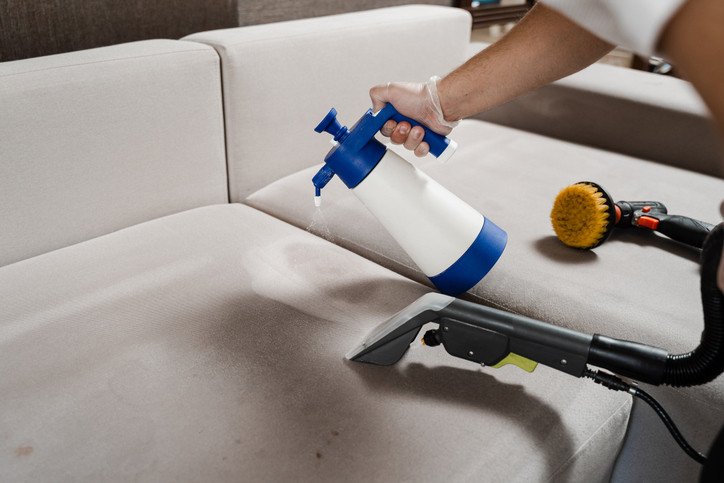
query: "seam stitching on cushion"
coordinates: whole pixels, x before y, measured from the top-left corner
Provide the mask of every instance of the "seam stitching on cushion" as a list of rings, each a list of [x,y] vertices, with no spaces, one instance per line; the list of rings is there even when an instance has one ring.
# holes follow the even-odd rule
[[[8,78],[13,76],[43,72],[60,69],[83,66],[96,64],[117,62],[122,61],[166,55],[172,55],[193,52],[205,52],[205,50],[195,49],[191,49],[187,50],[140,55],[129,57],[122,57],[115,59],[107,59],[63,65],[27,71],[19,72],[11,74],[0,75],[0,78]]]
[[[362,30],[367,29],[372,26],[376,27],[399,26],[404,26],[413,25],[416,23],[420,23],[433,21],[438,22],[441,17],[427,17],[429,18],[416,19],[405,21],[398,21],[381,23],[379,22],[371,22],[356,26],[353,30]],[[245,44],[254,44],[279,40],[294,39],[305,36],[309,36],[310,32],[306,31],[301,33],[292,35],[271,37],[253,40],[240,40],[236,42],[222,44],[227,48]],[[328,34],[333,34],[339,32],[348,32],[352,29],[343,27],[332,30],[328,30],[323,33]],[[201,43],[208,43],[211,45],[217,45],[215,40],[205,39],[202,37],[197,40],[193,38],[189,40]]]
[[[371,248],[364,247],[364,246],[357,243],[352,240],[339,235],[335,235],[335,238],[343,240],[356,247],[375,254],[391,262],[396,263],[406,268],[421,274],[423,273],[417,268],[395,260],[384,254]]]
[[[683,391],[677,387],[671,387],[675,392],[687,398],[702,404],[706,406],[711,409],[716,410],[720,412],[724,412],[724,407],[719,406],[712,404],[712,403],[697,397],[695,397]]]
[[[241,204],[266,214],[276,219],[295,227],[319,238],[325,239],[326,241],[368,260],[410,280],[415,281],[406,276],[401,274],[390,268],[385,267],[367,258],[351,249],[329,240],[299,226],[292,221],[282,218],[259,207],[248,204],[248,196]],[[399,265],[427,277],[417,268],[395,260],[384,254],[355,242],[352,240],[339,235],[334,235],[335,239],[346,241],[353,247],[375,254],[386,260]],[[517,311],[504,305],[477,294],[467,293],[464,296],[476,299],[486,305],[495,307],[517,315],[524,315]]]
[[[621,404],[596,430],[587,440],[580,445],[578,450],[573,454],[564,462],[558,468],[546,481],[546,483],[552,482],[557,475],[569,467],[572,462],[576,460],[581,453],[597,436],[608,423],[622,412],[627,404],[630,408],[631,399],[629,399]],[[623,437],[621,441],[623,442]],[[629,418],[630,420],[630,413]]]
[[[226,112],[225,98],[226,98],[223,79],[223,65],[220,53],[216,49],[212,47],[213,52],[215,53],[218,66],[214,73],[215,83],[218,88],[216,91],[216,98],[221,111],[220,124],[219,128],[222,135],[220,142],[220,147],[223,154],[226,179],[226,199],[227,203],[231,204],[231,193],[228,148],[228,144]]]

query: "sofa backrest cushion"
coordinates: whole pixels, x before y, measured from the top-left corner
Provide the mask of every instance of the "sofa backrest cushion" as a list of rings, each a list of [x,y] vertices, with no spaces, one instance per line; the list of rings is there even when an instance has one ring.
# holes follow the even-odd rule
[[[471,17],[467,11],[448,7],[418,5],[387,8],[356,13],[199,33],[185,38],[214,46],[221,55],[231,202],[242,202],[255,191],[282,177],[321,162],[330,148],[329,134],[318,135],[312,130],[333,106],[337,109],[340,121],[350,127],[371,107],[368,91],[374,85],[391,81],[423,81],[436,74],[445,75],[465,60],[470,39]]]
[[[73,244],[141,222],[194,207],[227,202],[224,140],[219,59],[213,48],[192,42],[153,40],[0,64],[0,236],[0,266]]]

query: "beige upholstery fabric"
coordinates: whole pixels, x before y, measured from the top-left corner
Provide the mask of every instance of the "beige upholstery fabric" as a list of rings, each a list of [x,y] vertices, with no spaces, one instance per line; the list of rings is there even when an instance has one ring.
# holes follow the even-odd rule
[[[75,243],[141,222],[187,209],[227,201],[224,149],[224,139],[218,57],[213,49],[196,43],[164,40],[156,40],[0,64],[0,154],[2,161],[0,186],[0,266]]]
[[[447,356],[441,348],[412,348],[397,366],[383,367],[349,362],[343,357],[369,330],[429,290],[327,242],[243,205],[222,205],[196,209],[160,219],[0,268],[0,442],[0,480],[5,481],[423,481],[605,481],[623,437],[630,408],[630,398],[541,366],[532,376],[512,366],[488,370]]]
[[[471,18],[465,10],[431,6],[405,6],[335,16],[195,34],[185,39],[211,44],[218,50],[222,59],[231,201],[239,202],[258,189],[279,178],[320,162],[329,148],[328,140],[314,133],[313,129],[333,106],[338,110],[340,121],[352,126],[371,106],[368,91],[374,85],[395,80],[422,81],[435,74],[444,75],[464,61],[469,41]]]
[[[716,224],[722,220],[718,209],[724,190],[723,180],[667,166],[572,144],[481,121],[465,121],[451,134],[461,147],[445,166],[430,156],[414,163],[509,233],[508,248],[486,278],[473,289],[470,298],[483,303],[589,333],[597,333],[663,347],[673,353],[689,352],[699,344],[703,321],[699,289],[698,250],[638,229],[614,231],[610,240],[593,251],[583,252],[565,247],[555,238],[548,216],[559,189],[582,180],[592,180],[604,186],[616,200],[657,200],[666,204],[670,213],[686,215]],[[426,279],[409,258],[347,188],[336,178],[325,188],[321,210],[315,217],[326,219],[325,237],[382,265],[424,283]],[[687,389],[647,388],[660,399],[692,444],[705,452],[724,421],[724,378],[706,386]],[[250,196],[247,203],[300,227],[310,226],[315,216],[310,180],[318,165],[281,180]],[[647,440],[646,452],[658,452],[671,463],[664,466],[640,457],[638,481],[684,481],[692,479],[699,468],[675,444],[662,427],[655,426],[660,438]]]

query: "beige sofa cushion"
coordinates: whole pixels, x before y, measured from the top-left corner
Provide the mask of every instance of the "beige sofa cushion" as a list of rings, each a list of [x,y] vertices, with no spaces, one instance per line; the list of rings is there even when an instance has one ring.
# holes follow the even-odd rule
[[[720,222],[719,204],[724,193],[724,180],[626,156],[569,143],[486,122],[466,120],[451,134],[461,147],[445,166],[430,156],[420,160],[398,148],[396,150],[509,233],[507,249],[491,271],[467,296],[481,303],[592,334],[597,333],[661,347],[675,354],[688,352],[698,345],[703,325],[699,288],[698,261],[699,251],[640,229],[615,230],[609,241],[593,251],[583,252],[563,246],[554,235],[549,216],[555,198],[561,188],[584,179],[601,183],[617,200],[657,200],[666,204],[670,213],[686,215],[715,224]],[[430,283],[411,260],[345,185],[335,178],[325,189],[321,211],[315,212],[310,180],[319,165],[279,180],[249,197],[246,203],[298,226],[308,228],[338,244],[421,283]],[[724,377],[708,385],[689,389],[649,388],[663,403],[692,445],[705,452],[724,422]],[[699,467],[682,452],[657,419],[645,430],[657,435],[639,448],[650,453],[657,452],[674,464],[658,466],[646,457],[636,469],[644,479],[661,475],[685,481],[697,474]]]
[[[213,49],[196,43],[164,40],[155,40],[0,64],[0,144],[2,171],[0,180],[0,266],[14,262],[148,220],[187,209],[227,201],[219,59]]]
[[[321,141],[312,130],[333,106],[338,110],[340,120],[351,126],[371,107],[368,91],[374,85],[395,80],[425,81],[433,74],[443,75],[464,61],[469,43],[471,15],[462,9],[416,5],[272,24],[199,33],[185,38],[215,46],[222,60],[231,201],[240,202],[253,192],[280,178],[321,161],[329,147],[327,140]]]
[[[343,249],[243,205],[233,204],[200,208],[131,227],[112,234],[0,268],[0,429],[0,478],[3,482],[26,481],[357,481],[606,481],[624,436],[631,398],[542,367],[531,375],[511,365],[495,371],[448,357],[442,348],[414,348],[395,366],[383,367],[351,362],[343,357],[372,328],[429,290]]]

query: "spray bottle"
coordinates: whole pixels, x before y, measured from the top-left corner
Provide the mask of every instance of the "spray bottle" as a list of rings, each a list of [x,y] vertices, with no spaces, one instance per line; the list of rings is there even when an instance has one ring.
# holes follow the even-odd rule
[[[325,165],[313,178],[316,206],[321,205],[321,190],[336,174],[390,233],[423,272],[442,293],[453,296],[464,294],[482,279],[499,259],[507,243],[507,233],[424,173],[376,140],[375,135],[388,120],[407,121],[414,127],[420,124],[398,113],[392,104],[388,105],[376,114],[369,109],[351,129],[341,126],[336,117],[338,112],[333,108],[314,130],[319,133],[326,131],[334,137],[332,149],[325,158]],[[430,146],[430,153],[445,163],[458,147],[454,141],[426,129],[423,140]]]

